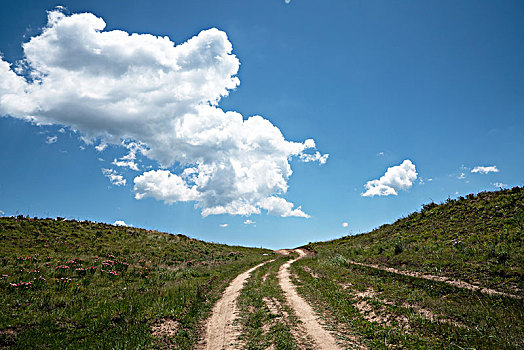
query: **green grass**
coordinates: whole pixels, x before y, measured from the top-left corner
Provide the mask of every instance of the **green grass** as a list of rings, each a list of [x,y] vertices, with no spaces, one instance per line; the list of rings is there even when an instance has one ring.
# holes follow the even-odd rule
[[[349,259],[359,262],[370,263],[446,276],[524,297],[524,188],[516,188],[494,192],[485,192],[456,199],[449,199],[441,205],[431,203],[424,205],[421,210],[390,224],[383,225],[369,233],[345,237],[328,242],[312,243],[306,247],[321,254],[340,254]]]
[[[292,271],[298,275],[299,292],[320,312],[331,316],[332,323],[350,330],[372,349],[385,349],[393,346],[412,349],[524,349],[524,319],[523,284],[524,252],[522,246],[524,235],[524,191],[521,187],[495,192],[487,192],[447,201],[440,205],[432,204],[424,205],[422,210],[371,232],[327,242],[312,243],[305,247],[316,254],[292,264]],[[397,274],[369,267],[354,265],[351,261],[376,264],[406,270],[446,276],[521,296],[517,299],[498,295],[492,296],[476,291],[458,288],[445,283]],[[318,278],[303,269],[308,266]]]
[[[500,296],[491,296],[451,286],[445,283],[394,274],[371,268],[342,263],[338,260],[318,257],[300,259],[291,268],[300,278],[294,282],[299,285],[299,291],[319,312],[332,315],[335,323],[341,324],[352,330],[365,343],[372,349],[384,349],[390,346],[399,346],[411,349],[427,348],[434,349],[459,349],[463,348],[484,349],[516,349],[524,347],[523,337],[524,304],[522,300]],[[364,300],[376,315],[382,316],[382,321],[368,320],[358,310],[355,303]],[[435,320],[430,320],[420,315],[417,309],[424,309],[434,314]],[[359,297],[358,293],[371,290],[376,294],[370,297]],[[304,265],[310,267],[319,278],[314,278],[310,273],[303,270]]]
[[[291,349],[308,347],[308,339],[303,335],[298,335],[297,318],[287,305],[276,276],[278,269],[289,257],[266,256],[267,250],[207,243],[183,236],[97,223],[58,219],[31,219],[20,216],[16,218],[0,218],[0,348],[57,348],[145,349],[164,348],[192,349],[202,334],[202,324],[209,314],[212,306],[232,279],[248,268],[273,257],[277,259],[255,270],[242,291],[238,300],[242,341],[247,349]],[[315,254],[297,261],[291,267],[298,290],[324,318],[329,326],[349,343],[364,343],[371,349],[520,349],[524,348],[524,249],[524,189],[516,187],[510,190],[487,192],[447,201],[441,205],[425,204],[420,211],[368,233],[325,242],[312,243],[304,247]],[[355,265],[354,261],[450,277],[519,296],[489,295],[440,282],[402,275],[370,267]],[[176,327],[173,335],[152,337],[152,326],[170,319]]]
[[[201,323],[208,315],[211,307],[228,283],[239,273],[269,257],[261,255],[267,250],[208,243],[182,236],[98,223],[48,219],[31,219],[20,216],[16,218],[0,218],[0,292],[2,296],[0,307],[0,347],[19,348],[78,348],[147,349],[173,346],[180,349],[191,349],[201,334]],[[155,338],[151,337],[151,326],[165,319],[175,320],[179,326],[174,337]]]

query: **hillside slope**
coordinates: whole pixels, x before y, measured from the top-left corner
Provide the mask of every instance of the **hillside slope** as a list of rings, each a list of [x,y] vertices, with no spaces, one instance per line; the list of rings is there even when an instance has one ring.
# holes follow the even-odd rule
[[[0,217],[0,292],[2,299],[0,306],[0,347],[33,348],[152,348],[171,346],[182,349],[191,349],[201,334],[201,323],[209,313],[210,308],[227,284],[239,273],[268,258],[265,250],[208,243],[183,236],[105,224],[61,219],[31,219],[20,216],[16,218]]]
[[[487,192],[447,201],[439,206],[433,203],[424,205],[421,211],[367,233],[326,242],[312,243],[304,247],[315,254],[298,261],[292,265],[299,291],[322,315],[329,315],[326,320],[334,329],[354,335],[371,349],[387,349],[394,347],[413,349],[524,349],[524,315],[523,282],[524,254],[522,245],[524,237],[524,189],[516,187],[510,190]],[[473,286],[495,289],[490,291]]]
[[[478,285],[524,296],[524,188],[516,188],[494,192],[485,192],[447,200],[445,204],[438,205],[434,203],[425,204],[419,212],[415,212],[391,224],[387,224],[369,233],[346,237],[328,242],[313,243],[307,247],[320,253],[331,253],[335,251],[354,261],[423,272],[455,278]]]

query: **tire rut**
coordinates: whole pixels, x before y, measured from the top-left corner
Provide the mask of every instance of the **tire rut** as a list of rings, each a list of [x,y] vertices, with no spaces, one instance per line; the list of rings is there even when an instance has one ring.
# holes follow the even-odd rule
[[[315,349],[328,349],[332,350],[343,349],[340,345],[338,345],[334,337],[318,323],[316,314],[311,306],[297,293],[296,288],[291,281],[290,276],[289,268],[292,263],[306,255],[304,251],[298,249],[294,251],[300,254],[298,258],[288,261],[281,266],[278,273],[279,284],[283,291],[290,306],[294,309],[295,313],[304,326],[308,334],[314,342],[313,347]]]
[[[239,327],[234,324],[237,317],[237,299],[244,284],[254,270],[273,260],[269,260],[255,266],[237,276],[226,289],[222,297],[217,302],[213,308],[212,313],[206,324],[206,331],[203,343],[196,349],[203,350],[214,350],[239,349],[240,345],[237,340],[240,333]]]

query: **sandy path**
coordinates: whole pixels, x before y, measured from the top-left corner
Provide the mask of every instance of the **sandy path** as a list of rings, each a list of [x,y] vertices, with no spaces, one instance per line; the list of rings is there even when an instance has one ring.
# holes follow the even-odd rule
[[[521,297],[511,294],[502,292],[492,289],[480,287],[463,281],[453,279],[446,277],[420,273],[421,272],[412,271],[398,270],[398,269],[371,264],[361,263],[349,260],[347,261],[352,264],[353,264],[372,268],[393,273],[401,275],[425,279],[435,281],[443,282],[452,285],[456,287],[467,289],[475,291],[479,291],[486,294],[493,295],[501,295],[509,297],[514,298],[520,299]]]
[[[305,329],[314,342],[314,349],[327,349],[331,350],[342,349],[331,334],[321,326],[312,307],[301,297],[298,294],[295,287],[291,282],[289,268],[292,263],[306,255],[304,251],[300,249],[294,250],[299,254],[298,258],[287,262],[280,267],[278,274],[279,283],[290,305],[294,310],[297,316],[303,323]]]
[[[204,339],[205,343],[199,349],[213,350],[236,349],[240,347],[239,344],[235,344],[240,333],[240,330],[234,326],[234,322],[237,316],[237,312],[236,301],[244,284],[252,272],[261,266],[273,260],[262,263],[238,275],[230,284],[226,289],[221,299],[217,302],[213,308],[211,316],[208,320],[206,326],[206,334]]]

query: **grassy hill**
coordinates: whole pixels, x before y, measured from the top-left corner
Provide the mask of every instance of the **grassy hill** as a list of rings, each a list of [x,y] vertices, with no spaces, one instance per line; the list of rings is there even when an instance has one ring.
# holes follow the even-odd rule
[[[335,251],[354,261],[362,262],[419,271],[456,278],[468,282],[523,296],[524,282],[524,189],[517,187],[510,190],[473,194],[455,199],[449,199],[441,205],[431,203],[423,205],[421,210],[390,224],[383,225],[369,233],[346,237],[328,242],[311,244],[309,248],[322,253]]]
[[[232,278],[249,267],[268,258],[266,250],[207,243],[184,236],[83,221],[56,219],[33,219],[20,216],[16,218],[0,217],[0,292],[2,296],[0,306],[0,348],[108,348],[130,349],[174,346],[181,349],[192,348],[199,335],[200,323],[208,314],[213,303]]]
[[[449,200],[439,205],[432,203],[423,205],[421,210],[390,224],[384,225],[368,233],[345,237],[327,242],[312,243],[304,247],[317,254],[312,257],[302,259],[293,265],[302,294],[314,304],[320,312],[328,311],[333,314],[335,324],[346,325],[365,341],[371,349],[395,347],[443,349],[518,349],[524,348],[524,249],[524,189],[516,187],[512,189],[470,195]],[[445,282],[420,278],[422,274],[445,277],[511,294],[515,297],[492,295],[451,285]],[[397,272],[383,268],[396,268]],[[367,264],[368,266],[359,265],[354,262]]]

